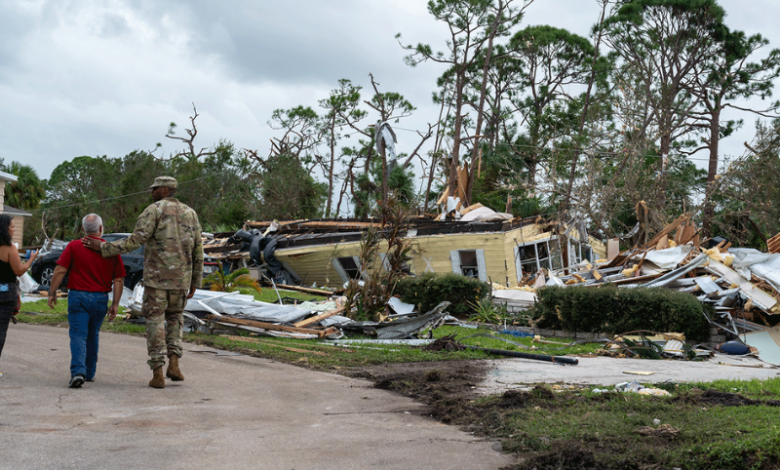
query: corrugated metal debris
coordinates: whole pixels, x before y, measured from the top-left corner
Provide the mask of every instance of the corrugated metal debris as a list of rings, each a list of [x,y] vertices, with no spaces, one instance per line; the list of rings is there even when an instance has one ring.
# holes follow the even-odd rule
[[[416,338],[422,335],[430,338],[430,332],[452,317],[445,311],[450,302],[443,302],[429,312],[421,315],[413,311],[414,306],[401,302],[394,297],[389,304],[397,313],[384,322],[357,322],[343,315],[345,311],[341,304],[343,298],[318,302],[304,302],[298,305],[282,305],[257,301],[253,296],[234,292],[219,292],[197,289],[193,298],[188,300],[185,306],[185,331],[197,331],[209,334],[219,330],[236,329],[266,336],[306,339],[339,339],[344,337],[344,331],[373,336],[379,339],[399,339]],[[142,319],[143,284],[139,284],[129,296],[124,296],[120,304],[129,310],[131,315]]]

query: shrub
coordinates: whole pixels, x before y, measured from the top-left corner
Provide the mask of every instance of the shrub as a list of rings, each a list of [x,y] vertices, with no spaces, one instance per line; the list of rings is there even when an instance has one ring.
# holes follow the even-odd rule
[[[451,314],[456,315],[467,314],[471,309],[468,303],[475,303],[488,296],[490,289],[489,284],[465,276],[453,273],[445,274],[425,273],[417,277],[406,277],[399,280],[394,293],[400,295],[402,301],[416,305],[422,313],[429,311],[444,300],[448,301],[452,304],[448,309]]]
[[[703,305],[692,294],[661,288],[630,288],[620,289],[615,286],[606,285],[598,288],[588,287],[546,287],[537,291],[538,301],[529,311],[539,328],[557,329],[575,332],[587,332],[616,334],[636,330],[650,330],[662,332],[680,332],[685,334],[686,338],[696,341],[707,341],[709,334],[709,324],[702,311],[707,308],[710,316],[712,307]]]

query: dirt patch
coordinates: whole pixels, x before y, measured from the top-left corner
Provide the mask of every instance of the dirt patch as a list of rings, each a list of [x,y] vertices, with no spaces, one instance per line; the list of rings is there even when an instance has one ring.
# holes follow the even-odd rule
[[[523,408],[532,403],[537,406],[542,405],[546,408],[554,407],[556,403],[556,394],[549,389],[541,385],[537,385],[530,391],[508,390],[501,395],[500,400],[494,405],[500,408]]]
[[[440,351],[444,350],[449,351],[461,351],[466,348],[455,340],[455,335],[448,335],[437,339],[432,343],[428,345],[423,347],[423,350],[430,351]]]
[[[476,387],[484,378],[489,365],[482,361],[450,361],[446,362],[389,364],[369,367],[348,371],[347,375],[373,380],[376,388],[393,391],[419,400],[430,406],[429,414],[444,423],[468,426],[472,424],[476,416],[476,411],[473,403],[477,396]]]

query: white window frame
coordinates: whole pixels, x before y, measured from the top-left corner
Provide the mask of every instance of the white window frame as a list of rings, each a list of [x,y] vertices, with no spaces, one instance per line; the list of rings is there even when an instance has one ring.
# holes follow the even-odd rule
[[[519,255],[520,249],[525,247],[532,246],[534,247],[534,253],[536,260],[536,270],[533,272],[537,272],[542,268],[552,271],[556,270],[553,265],[554,256],[554,251],[549,243],[557,241],[557,237],[551,237],[546,239],[534,241],[516,245],[514,249],[514,254],[516,269],[516,273],[518,281],[523,278],[522,261]],[[547,247],[547,257],[540,259],[539,256],[539,250],[537,246],[543,244]]]
[[[486,263],[484,252],[484,249],[465,249],[461,250],[450,250],[450,257],[452,265],[452,269],[453,273],[464,275],[463,274],[461,266],[460,253],[462,251],[475,251],[476,253],[478,275],[478,279],[484,282],[488,282]]]
[[[591,245],[580,241],[575,239],[569,239],[569,266],[575,266],[585,260],[592,262],[593,254],[593,250]],[[590,252],[590,258],[583,256],[583,247]]]

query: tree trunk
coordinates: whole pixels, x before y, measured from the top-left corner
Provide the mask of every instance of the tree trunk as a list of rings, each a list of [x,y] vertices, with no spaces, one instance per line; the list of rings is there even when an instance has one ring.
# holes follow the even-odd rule
[[[333,190],[334,171],[335,161],[335,134],[334,136],[335,128],[335,112],[331,119],[330,128],[331,133],[330,136],[330,162],[328,180],[328,190],[326,212],[325,217],[330,219]]]
[[[461,144],[460,136],[462,128],[463,89],[465,85],[465,66],[458,65],[459,69],[457,72],[455,94],[456,98],[455,115],[455,125],[453,131],[454,139],[451,159],[449,183],[450,196],[455,197],[457,194],[458,176],[459,152],[460,142]]]
[[[471,205],[472,193],[475,180],[476,170],[478,166],[477,161],[479,155],[480,145],[480,135],[483,123],[483,117],[488,79],[488,74],[491,63],[493,43],[503,10],[503,1],[500,1],[498,11],[489,36],[487,49],[483,66],[483,76],[480,91],[480,95],[477,113],[477,118],[471,162],[471,166],[468,177],[467,186],[464,191],[465,200],[463,206],[467,207]]]
[[[659,169],[659,178],[658,209],[664,210],[666,205],[667,177],[667,165],[671,147],[671,117],[663,119],[663,133],[660,140],[660,153],[658,165]]]
[[[429,175],[427,186],[425,194],[424,205],[424,212],[428,213],[428,207],[431,188],[434,177],[437,160],[436,153],[434,153],[432,159]]]
[[[704,235],[708,237],[712,237],[712,223],[714,216],[714,205],[711,199],[715,186],[715,179],[718,169],[719,152],[720,110],[716,108],[711,114],[709,152],[710,150],[706,190],[704,207],[703,228]]]
[[[383,146],[381,155],[382,159],[382,199],[383,205],[386,205],[388,200],[388,168],[386,154],[386,150]]]
[[[592,91],[596,76],[596,66],[601,42],[603,34],[603,28],[600,27],[595,44],[594,51],[594,57],[591,66],[591,73],[589,78],[585,101],[582,112],[578,132],[578,140],[576,150],[573,152],[568,185],[564,203],[563,210],[568,210],[570,204],[571,194],[573,189],[573,185],[576,174],[576,169],[582,141],[584,129],[589,108]],[[603,25],[606,13],[608,3],[604,2],[599,25]]]

